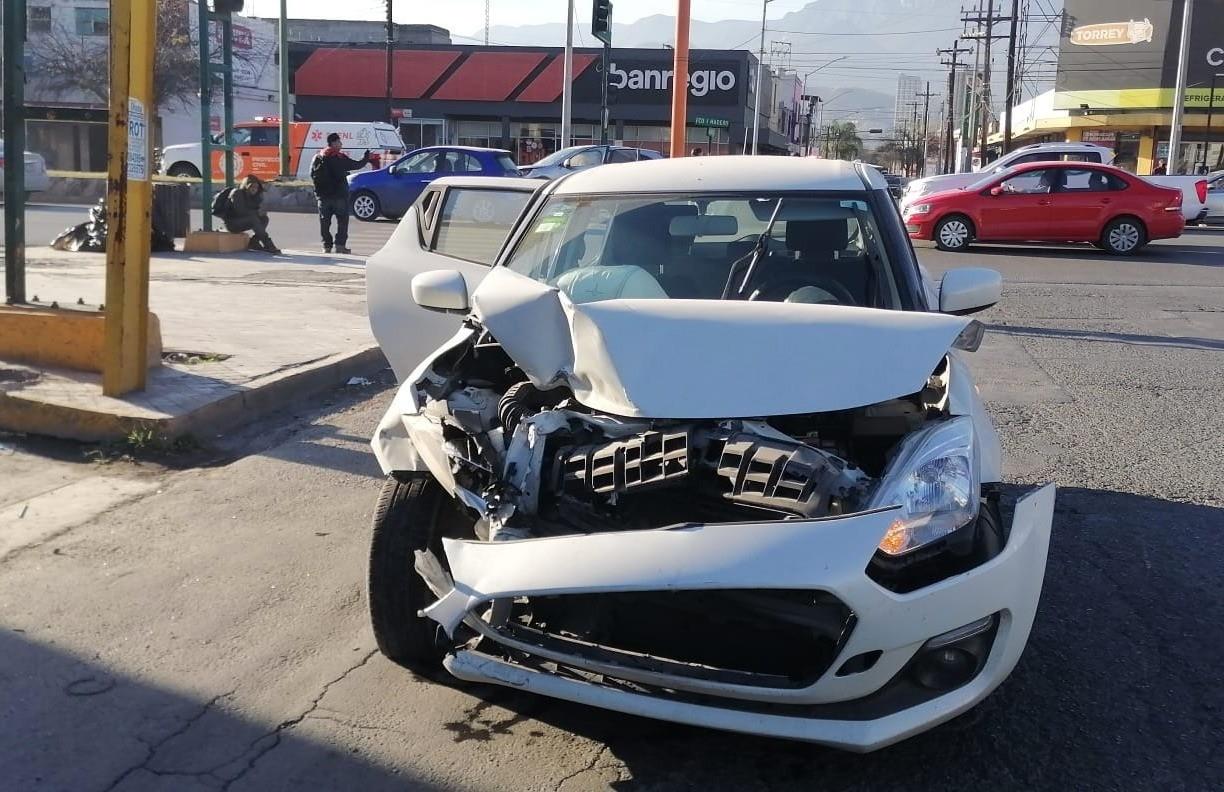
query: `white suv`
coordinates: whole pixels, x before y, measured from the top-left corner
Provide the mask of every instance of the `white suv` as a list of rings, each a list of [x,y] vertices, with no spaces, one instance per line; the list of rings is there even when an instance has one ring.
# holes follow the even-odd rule
[[[1033,144],[1019,148],[988,164],[987,169],[966,173],[947,174],[912,180],[907,185],[901,199],[902,208],[922,196],[945,190],[956,189],[978,181],[984,172],[998,173],[1011,167],[1030,162],[1055,161],[1081,161],[1112,165],[1115,151],[1106,147],[1089,143],[1062,142]]]

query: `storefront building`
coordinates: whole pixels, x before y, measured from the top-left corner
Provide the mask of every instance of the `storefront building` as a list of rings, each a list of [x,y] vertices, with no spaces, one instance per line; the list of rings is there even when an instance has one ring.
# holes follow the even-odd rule
[[[560,48],[453,46],[434,46],[396,50],[393,61],[393,110],[409,147],[443,144],[486,146],[509,149],[519,164],[530,164],[559,148],[563,59]],[[698,146],[714,154],[740,153],[750,136],[757,61],[746,51],[695,50],[691,52],[688,88],[688,148]],[[312,52],[295,71],[293,88],[299,118],[318,121],[354,121],[380,119],[385,115],[385,54],[381,49],[320,47]],[[671,50],[613,49],[610,56],[609,139],[622,144],[666,152],[669,148],[672,75]],[[600,50],[576,49],[573,58],[573,144],[595,143],[600,139],[601,89]],[[771,104],[762,103],[760,150],[781,153],[788,151],[788,135],[770,128]],[[762,80],[764,88],[771,89],[772,81]]]
[[[1137,173],[1150,175],[1160,160],[1169,160],[1169,136],[1175,90],[1183,1],[1176,0],[1067,0],[1054,90],[1016,107],[1013,118],[1016,145],[1053,139],[1097,143],[1115,149],[1117,165]],[[1185,171],[1212,171],[1224,168],[1224,0],[1196,0],[1192,19],[1180,160]],[[993,145],[1002,141],[997,133],[990,139]]]

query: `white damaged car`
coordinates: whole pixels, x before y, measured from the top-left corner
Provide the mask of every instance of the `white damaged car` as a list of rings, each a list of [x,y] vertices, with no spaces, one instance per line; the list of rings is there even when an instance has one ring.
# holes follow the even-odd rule
[[[864,165],[816,159],[716,157],[657,161],[594,169],[554,181],[456,178],[434,181],[368,268],[371,326],[402,383],[371,444],[387,478],[374,515],[368,600],[378,646],[387,657],[417,671],[444,668],[456,678],[514,687],[614,711],[869,752],[947,721],[982,700],[1009,675],[1027,642],[1044,580],[1055,487],[1034,488],[1001,514],[999,441],[962,356],[979,345],[983,326],[966,316],[999,300],[999,274],[974,267],[948,271],[939,283],[925,282],[881,174]]]

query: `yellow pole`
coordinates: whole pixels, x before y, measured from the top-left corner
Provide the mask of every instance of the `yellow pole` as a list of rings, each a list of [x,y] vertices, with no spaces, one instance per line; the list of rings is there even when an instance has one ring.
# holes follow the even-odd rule
[[[103,393],[113,397],[145,387],[147,374],[151,185],[150,160],[150,132],[153,116],[153,51],[156,33],[155,3],[145,0],[112,0],[110,17],[111,53],[107,204],[108,215],[105,342],[103,368]]]

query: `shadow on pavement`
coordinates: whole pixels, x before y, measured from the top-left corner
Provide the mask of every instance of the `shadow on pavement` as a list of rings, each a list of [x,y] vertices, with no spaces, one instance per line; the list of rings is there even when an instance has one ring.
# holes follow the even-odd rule
[[[987,329],[993,333],[1013,336],[1058,338],[1135,345],[1178,348],[1195,350],[1214,351],[1224,350],[1224,340],[1193,337],[1171,336],[1161,336],[1059,328],[1046,328],[996,324],[986,324]]]
[[[4,768],[1,786],[9,790],[253,789],[258,790],[338,789],[366,790],[437,789],[434,785],[398,770],[375,765],[345,750],[298,736],[289,727],[310,719],[310,711],[281,723],[260,723],[234,713],[228,694],[208,699],[148,684],[30,639],[21,632],[0,628],[0,768]]]
[[[484,707],[478,704],[447,727],[457,740],[487,739],[529,717],[607,744],[606,755],[626,766],[632,781],[618,781],[609,761],[603,780],[616,789],[908,790],[921,789],[1218,789],[1224,787],[1224,766],[1217,751],[1224,733],[1224,689],[1219,684],[1219,652],[1224,643],[1224,601],[1218,595],[1224,574],[1216,549],[1224,523],[1224,509],[1112,491],[1071,488],[1060,490],[1042,600],[1029,645],[1011,677],[980,705],[945,725],[873,754],[858,755],[811,745],[743,736],[658,722],[541,699],[509,689],[468,689],[511,712],[505,723],[474,722]]]

